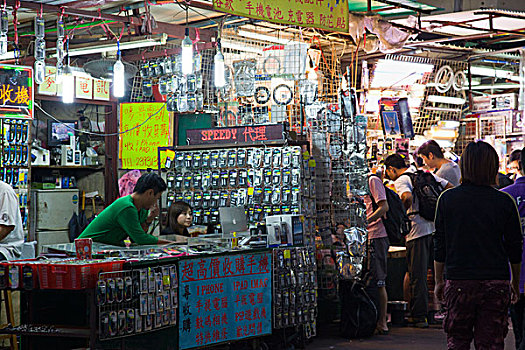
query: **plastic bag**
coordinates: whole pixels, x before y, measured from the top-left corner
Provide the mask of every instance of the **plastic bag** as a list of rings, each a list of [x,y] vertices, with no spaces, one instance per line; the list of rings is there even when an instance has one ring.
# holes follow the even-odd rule
[[[120,197],[123,197],[132,194],[134,190],[136,183],[140,177],[142,173],[138,170],[133,170],[128,172],[121,177],[118,182],[119,187],[119,191]]]

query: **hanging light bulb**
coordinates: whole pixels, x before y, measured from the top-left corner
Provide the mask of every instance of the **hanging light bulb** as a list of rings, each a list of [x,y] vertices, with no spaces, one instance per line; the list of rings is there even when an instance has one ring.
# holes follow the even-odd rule
[[[181,56],[182,70],[182,74],[187,75],[193,73],[193,44],[189,36],[189,28],[185,28],[185,37],[182,42],[181,46],[182,50]]]
[[[124,97],[125,91],[125,66],[121,60],[121,56],[119,46],[119,41],[117,41],[117,48],[118,46],[117,56],[118,58],[113,67],[113,96],[119,98]]]
[[[71,69],[69,65],[68,65],[65,70],[64,74],[62,76],[62,102],[65,103],[69,104],[74,102],[75,88],[75,81],[74,76]]]
[[[221,88],[225,86],[225,72],[224,55],[223,55],[221,50],[220,39],[218,41],[217,48],[217,52],[215,56],[214,57],[214,83],[216,88]]]

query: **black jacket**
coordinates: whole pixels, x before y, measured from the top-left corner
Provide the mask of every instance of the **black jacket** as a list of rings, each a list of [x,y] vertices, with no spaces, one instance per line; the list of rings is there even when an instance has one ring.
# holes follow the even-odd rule
[[[509,262],[515,264],[521,262],[523,245],[522,231],[518,210],[512,196],[488,186],[479,186],[463,184],[455,188],[443,192],[437,204],[435,225],[434,244],[435,261],[445,263],[447,280],[510,280],[509,267]]]

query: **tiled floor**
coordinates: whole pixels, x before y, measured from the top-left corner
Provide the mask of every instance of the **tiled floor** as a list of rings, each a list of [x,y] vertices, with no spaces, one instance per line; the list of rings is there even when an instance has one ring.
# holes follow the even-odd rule
[[[357,340],[347,340],[338,336],[336,327],[323,328],[316,339],[306,347],[307,350],[331,350],[350,349],[354,350],[365,349],[412,350],[441,350],[446,349],[446,337],[440,326],[432,326],[427,329],[419,329],[407,327],[397,328],[391,328],[389,335],[381,336],[377,335],[367,339]],[[506,341],[506,345],[505,349],[514,350],[514,341],[512,331],[510,329]]]

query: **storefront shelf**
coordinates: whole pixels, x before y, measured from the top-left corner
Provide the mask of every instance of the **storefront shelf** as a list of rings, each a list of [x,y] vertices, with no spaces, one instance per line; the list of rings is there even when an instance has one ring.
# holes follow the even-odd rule
[[[106,167],[100,166],[56,166],[58,165],[50,166],[42,165],[38,165],[36,166],[32,166],[32,169],[70,169],[75,170],[73,169],[91,170],[96,171],[104,169]]]
[[[89,328],[77,327],[53,326],[52,331],[40,331],[35,328],[42,327],[51,327],[47,325],[23,325],[26,326],[26,330],[20,330],[19,328],[20,326],[14,328],[8,327],[0,329],[0,334],[13,334],[25,336],[35,336],[58,337],[85,338],[89,338],[91,334]]]

